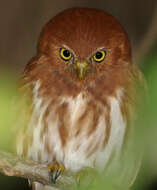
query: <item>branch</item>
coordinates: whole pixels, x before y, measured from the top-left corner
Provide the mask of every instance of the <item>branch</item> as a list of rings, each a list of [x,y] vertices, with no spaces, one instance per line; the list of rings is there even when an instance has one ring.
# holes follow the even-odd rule
[[[141,59],[142,58],[151,50],[157,41],[157,3],[152,17],[152,20],[149,27],[148,26],[148,30],[144,36],[143,41],[137,46],[139,47],[137,47],[135,52],[137,52],[135,56],[135,63],[139,63]]]
[[[73,174],[68,171],[64,172],[61,176],[59,176],[56,182],[56,184],[52,184],[51,178],[50,177],[49,172],[46,166],[38,163],[27,160],[23,160],[9,153],[4,152],[0,151],[0,172],[8,176],[16,176],[24,178],[41,183],[45,185],[51,186],[53,187],[52,189],[56,188],[61,189],[70,189],[71,186],[75,184],[76,186],[76,182]]]

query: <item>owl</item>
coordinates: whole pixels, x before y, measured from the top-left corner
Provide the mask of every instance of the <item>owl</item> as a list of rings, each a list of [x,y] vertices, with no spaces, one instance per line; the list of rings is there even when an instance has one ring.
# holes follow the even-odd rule
[[[41,32],[37,48],[37,53],[26,66],[22,75],[20,89],[21,95],[20,100],[25,106],[20,111],[23,116],[18,132],[16,144],[16,149],[18,155],[35,161],[42,164],[51,165],[58,169],[63,168],[77,173],[85,168],[92,168],[100,172],[109,172],[111,167],[113,169],[120,160],[127,162],[127,157],[125,155],[132,146],[134,126],[133,126],[136,110],[138,104],[139,96],[138,90],[142,83],[142,74],[135,65],[131,62],[131,50],[129,41],[126,32],[115,18],[102,10],[86,8],[71,8],[60,13],[53,18],[46,24]],[[121,170],[126,181],[126,175],[130,184],[134,180],[137,172],[136,159],[132,158],[132,168],[130,172],[125,167]],[[44,189],[44,185],[34,182],[33,183],[34,190]],[[59,174],[57,173],[54,178],[55,182]]]

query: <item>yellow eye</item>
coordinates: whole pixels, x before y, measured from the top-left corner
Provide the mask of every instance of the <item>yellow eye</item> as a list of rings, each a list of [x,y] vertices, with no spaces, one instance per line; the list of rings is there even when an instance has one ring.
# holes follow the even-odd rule
[[[60,49],[60,54],[61,58],[65,61],[69,61],[72,57],[72,53],[67,49],[63,48]]]
[[[99,63],[103,61],[105,59],[106,55],[106,51],[102,50],[101,50],[97,52],[96,53],[93,57],[94,61]]]

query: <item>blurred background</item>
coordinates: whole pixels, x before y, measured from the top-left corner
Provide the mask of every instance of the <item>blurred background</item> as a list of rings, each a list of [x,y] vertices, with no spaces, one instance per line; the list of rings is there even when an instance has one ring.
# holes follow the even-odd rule
[[[64,1],[54,0],[16,0],[12,1],[8,0],[0,0],[0,107],[1,105],[0,114],[0,148],[4,150],[10,150],[10,132],[8,132],[7,125],[9,118],[7,114],[11,100],[14,95],[15,84],[28,61],[36,54],[36,47],[38,38],[43,25],[59,12],[67,8],[74,7],[89,7],[102,9],[108,12],[117,18],[124,27],[128,34],[132,45],[133,59],[141,68],[148,82],[151,94],[150,96],[151,102],[148,109],[149,114],[151,114],[151,118],[147,118],[149,123],[146,127],[149,127],[152,132],[145,140],[151,142],[149,146],[146,149],[147,153],[138,178],[134,187],[137,190],[157,190],[157,152],[156,148],[157,130],[155,129],[157,108],[156,104],[157,86],[157,16],[157,0],[92,0],[68,0]],[[12,190],[17,189],[28,190],[27,181],[22,179],[0,175],[0,189]]]

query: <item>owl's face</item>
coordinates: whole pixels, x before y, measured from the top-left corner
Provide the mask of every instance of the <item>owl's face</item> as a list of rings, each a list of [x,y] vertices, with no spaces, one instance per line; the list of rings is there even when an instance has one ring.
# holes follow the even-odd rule
[[[126,70],[131,64],[131,60],[130,45],[126,34],[116,19],[103,11],[94,9],[80,8],[75,8],[64,11],[53,18],[44,28],[40,36],[38,47],[38,52],[37,59],[44,56],[44,60],[38,62],[35,66],[34,77],[38,78],[45,83],[45,86],[49,86],[55,82],[56,86],[59,87],[72,91],[78,89],[89,89],[97,87],[100,88],[99,85],[103,85],[103,88],[107,90],[111,93],[121,86],[125,77]]]
[[[100,66],[98,66],[99,64],[103,63],[106,57],[107,53],[107,49],[104,48],[106,47],[100,48],[98,49],[90,55],[88,55],[83,59],[81,61],[81,58],[77,56],[73,50],[69,47],[66,45],[62,45],[59,50],[58,55],[61,60],[60,59],[61,64],[64,64],[65,69],[69,72],[70,76],[74,75],[76,79],[77,77],[79,81],[83,80],[89,76],[87,75],[96,74],[98,69],[100,69]]]

